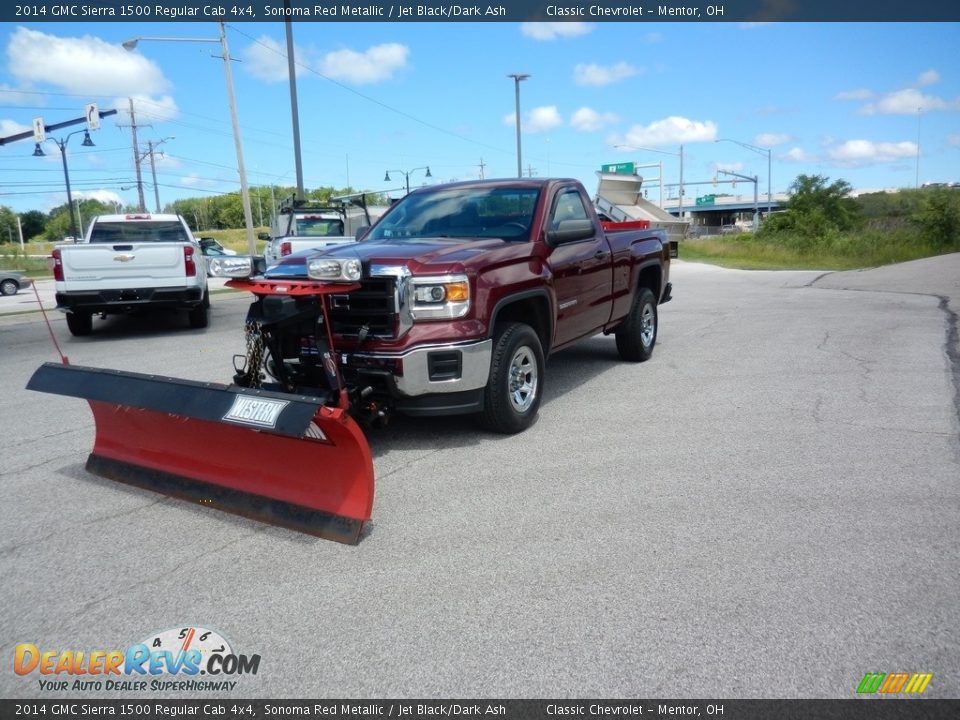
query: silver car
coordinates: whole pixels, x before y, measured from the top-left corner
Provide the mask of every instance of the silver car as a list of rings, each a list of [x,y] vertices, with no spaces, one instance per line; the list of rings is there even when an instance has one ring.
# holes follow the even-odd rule
[[[15,271],[0,270],[0,295],[15,295],[19,290],[28,288],[32,283],[31,279],[27,277],[22,273]]]

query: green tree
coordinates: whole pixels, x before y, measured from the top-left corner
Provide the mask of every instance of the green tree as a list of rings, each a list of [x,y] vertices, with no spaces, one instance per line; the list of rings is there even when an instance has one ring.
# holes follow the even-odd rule
[[[911,214],[910,220],[918,229],[922,238],[932,246],[941,250],[951,247],[960,246],[960,192],[943,187],[923,191],[916,210]]]
[[[32,210],[25,213],[21,214],[20,219],[24,240],[28,241],[32,238],[41,235],[44,231],[47,219],[46,213],[36,210]]]
[[[761,229],[762,234],[767,235],[788,232],[811,238],[823,237],[831,233],[846,232],[857,228],[863,223],[859,205],[849,194],[852,188],[848,182],[839,179],[831,183],[826,176],[800,174],[790,186],[790,199],[784,212],[778,213],[767,219]]]

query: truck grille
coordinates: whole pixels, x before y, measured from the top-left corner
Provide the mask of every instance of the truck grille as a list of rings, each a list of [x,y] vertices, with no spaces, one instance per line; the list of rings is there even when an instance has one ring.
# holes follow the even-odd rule
[[[370,335],[392,338],[397,334],[397,313],[396,282],[394,277],[374,277],[361,280],[361,288],[351,292],[331,296],[330,309],[330,319],[334,333],[344,335],[358,335],[362,327],[366,326]]]

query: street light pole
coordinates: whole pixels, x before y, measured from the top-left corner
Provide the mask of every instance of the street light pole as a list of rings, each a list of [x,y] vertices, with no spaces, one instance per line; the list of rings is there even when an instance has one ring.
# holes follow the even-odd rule
[[[75,240],[79,239],[77,219],[74,213],[75,209],[74,207],[70,183],[68,165],[66,155],[66,149],[70,137],[83,132],[85,135],[82,145],[86,147],[94,146],[89,134],[89,130],[79,130],[68,134],[62,139],[46,138],[55,143],[60,150],[62,159],[67,197],[68,211],[70,217],[71,233]],[[37,142],[33,155],[38,157],[45,155],[39,143]]]
[[[433,178],[428,165],[412,169],[408,171],[398,170],[394,169],[385,171],[385,175],[384,182],[390,182],[390,178],[389,173],[392,172],[401,173],[405,178],[406,194],[410,194],[410,183],[409,178],[411,174],[419,170],[426,170],[425,177],[428,178]]]
[[[517,159],[517,178],[523,178],[522,165],[521,140],[521,125],[520,102],[520,82],[529,78],[530,74],[519,73],[507,75],[515,80],[515,112]]]
[[[760,154],[766,154],[768,162],[768,188],[767,192],[768,210],[768,217],[772,211],[772,196],[771,187],[772,165],[772,149],[768,148],[763,148],[739,141],[727,138],[716,139],[715,142],[731,142]]]
[[[219,31],[219,39],[179,37],[139,37],[128,40],[123,43],[123,47],[129,51],[133,51],[141,40],[158,41],[219,43],[221,47],[229,106],[241,189],[241,196],[243,208],[248,249],[250,255],[256,255],[256,243],[253,226],[249,188],[246,175],[240,131],[237,113],[229,48],[225,31],[225,23],[223,19],[217,20]]]

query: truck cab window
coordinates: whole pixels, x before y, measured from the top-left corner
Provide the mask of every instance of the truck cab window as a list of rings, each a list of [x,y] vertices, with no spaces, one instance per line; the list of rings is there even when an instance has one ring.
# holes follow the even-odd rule
[[[555,198],[549,226],[553,230],[558,229],[561,222],[568,220],[590,219],[583,204],[581,196],[578,192],[572,190],[559,193]]]

